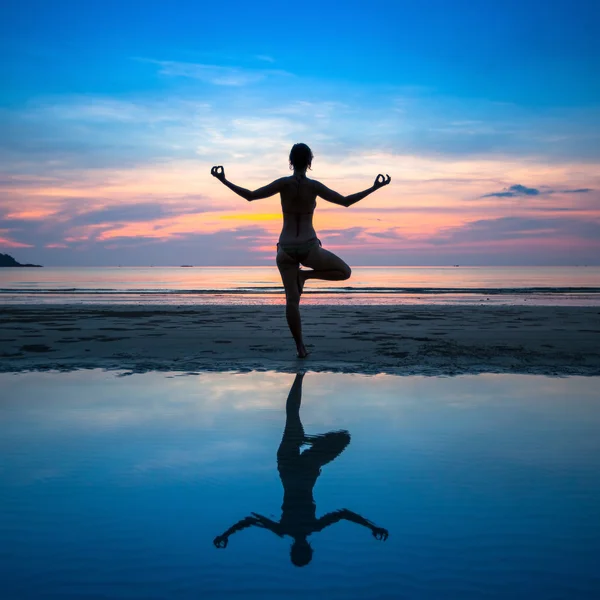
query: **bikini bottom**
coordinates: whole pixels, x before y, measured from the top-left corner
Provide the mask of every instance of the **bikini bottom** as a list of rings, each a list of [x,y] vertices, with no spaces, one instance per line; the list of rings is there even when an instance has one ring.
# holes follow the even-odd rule
[[[315,239],[299,244],[277,244],[277,248],[282,250],[292,258],[298,262],[304,262],[311,250],[315,247],[320,247],[322,245],[319,239],[315,237]]]

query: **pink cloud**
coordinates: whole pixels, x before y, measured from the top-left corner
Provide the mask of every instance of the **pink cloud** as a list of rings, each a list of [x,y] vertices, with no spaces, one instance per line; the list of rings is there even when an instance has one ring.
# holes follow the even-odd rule
[[[7,238],[1,237],[0,238],[0,246],[11,248],[30,248],[35,247],[32,245],[14,241]]]

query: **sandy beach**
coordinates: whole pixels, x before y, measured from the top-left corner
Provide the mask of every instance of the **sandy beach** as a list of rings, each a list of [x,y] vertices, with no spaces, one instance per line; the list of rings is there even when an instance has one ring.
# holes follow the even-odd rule
[[[488,372],[600,376],[600,312],[597,308],[412,306],[384,307],[303,307],[302,312],[305,338],[311,354],[306,360],[297,360],[281,306],[232,307],[80,306],[13,306],[0,309],[0,372],[36,370],[69,370],[95,368],[141,372],[149,371],[262,370],[296,371],[300,366],[312,371],[439,375]]]

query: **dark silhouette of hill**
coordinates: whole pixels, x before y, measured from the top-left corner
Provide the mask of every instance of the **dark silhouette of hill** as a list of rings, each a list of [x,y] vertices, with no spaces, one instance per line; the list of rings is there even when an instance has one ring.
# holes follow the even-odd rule
[[[42,265],[28,264],[21,264],[16,261],[13,257],[8,254],[4,254],[0,253],[0,267],[42,267]]]

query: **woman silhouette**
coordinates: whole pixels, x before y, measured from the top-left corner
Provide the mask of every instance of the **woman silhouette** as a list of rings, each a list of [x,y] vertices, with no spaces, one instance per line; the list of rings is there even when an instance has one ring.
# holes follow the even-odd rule
[[[227,547],[230,536],[244,529],[255,526],[266,529],[280,537],[289,536],[293,541],[290,551],[290,558],[293,564],[300,567],[310,563],[313,551],[307,537],[343,520],[349,521],[363,526],[369,529],[375,539],[385,541],[388,537],[388,531],[347,508],[338,510],[317,518],[313,491],[322,467],[336,459],[350,443],[350,434],[346,431],[333,431],[318,435],[306,435],[300,417],[300,410],[302,394],[303,373],[298,373],[290,390],[286,405],[286,421],[283,436],[277,454],[277,464],[284,492],[281,519],[277,522],[257,513],[253,513],[249,516],[239,521],[213,540],[214,545],[218,548]],[[301,451],[303,445],[310,445],[309,449]]]
[[[313,156],[311,149],[305,144],[299,143],[293,146],[289,156],[290,168],[294,171],[292,176],[280,178],[265,186],[253,191],[237,186],[226,179],[223,166],[212,166],[211,173],[234,192],[249,201],[261,199],[280,193],[283,216],[283,225],[277,246],[277,263],[285,290],[286,298],[286,316],[289,327],[296,344],[298,358],[305,358],[308,354],[303,341],[299,305],[304,285],[307,279],[319,279],[333,281],[347,280],[351,274],[351,269],[343,260],[331,252],[322,248],[312,223],[317,196],[332,203],[347,207],[361,200],[376,190],[390,183],[390,176],[379,174],[376,178],[373,186],[363,191],[348,196],[344,196],[328,188],[318,181],[306,177],[306,171],[311,168]],[[310,270],[300,270],[300,264],[310,268]]]

